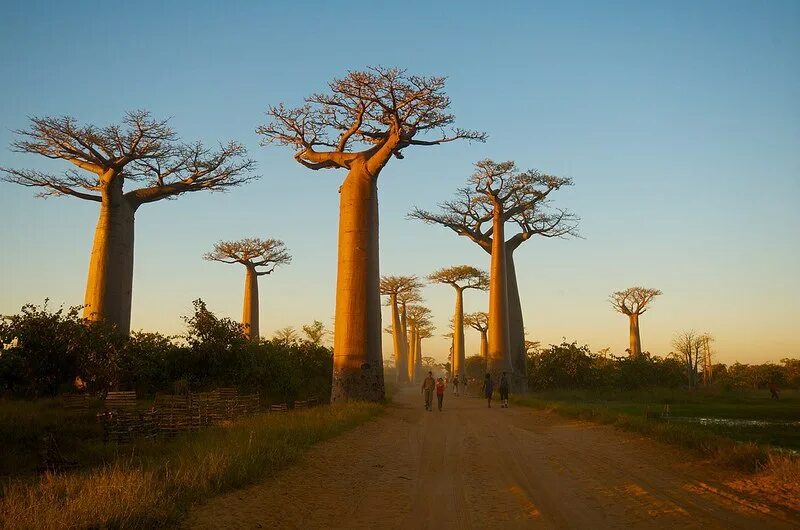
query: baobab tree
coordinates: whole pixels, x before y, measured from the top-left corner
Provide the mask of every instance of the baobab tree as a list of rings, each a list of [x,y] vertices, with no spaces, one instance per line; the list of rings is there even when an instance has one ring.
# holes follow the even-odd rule
[[[439,269],[428,276],[428,280],[433,283],[440,283],[449,285],[455,289],[456,295],[455,309],[453,320],[453,346],[454,350],[453,365],[454,374],[462,376],[465,365],[464,330],[463,293],[466,289],[487,290],[489,286],[489,278],[486,272],[468,265],[462,265]]]
[[[329,82],[329,92],[313,94],[300,107],[270,106],[267,112],[270,121],[257,129],[265,144],[275,143],[296,148],[294,159],[311,170],[343,169],[348,172],[340,191],[338,262],[334,340],[334,371],[332,389],[332,402],[349,399],[382,400],[384,393],[381,348],[379,276],[377,179],[381,171],[392,157],[402,159],[408,146],[433,146],[461,139],[485,141],[485,133],[451,127],[455,119],[448,111],[450,100],[444,91],[445,78],[414,76],[395,68],[371,67],[364,71],[351,71],[345,77]]]
[[[475,312],[475,313],[464,314],[464,324],[474,329],[480,333],[480,355],[485,361],[488,357],[488,340],[487,336],[488,326],[488,314],[485,312]]]
[[[243,310],[242,323],[245,335],[252,340],[258,340],[260,336],[259,329],[259,308],[258,277],[271,274],[277,266],[291,263],[291,257],[283,242],[275,239],[246,238],[235,241],[221,241],[216,243],[213,251],[204,255],[205,260],[231,264],[237,263],[243,265],[246,271],[243,304]]]
[[[380,294],[388,296],[387,304],[391,308],[392,320],[392,332],[394,359],[397,370],[397,383],[408,383],[408,345],[406,315],[406,307],[409,295],[417,296],[415,292],[422,286],[416,276],[383,276],[380,281]]]
[[[430,309],[421,305],[415,304],[406,306],[409,327],[408,350],[408,377],[410,382],[414,383],[418,377],[421,364],[421,346],[422,334],[427,334],[426,338],[430,337],[433,329],[430,319],[431,312]]]
[[[440,204],[440,211],[435,213],[415,208],[408,217],[448,228],[459,235],[467,237],[491,255],[490,290],[489,368],[495,372],[515,372],[514,383],[518,390],[524,391],[527,385],[523,318],[514,262],[514,253],[521,244],[534,236],[551,238],[577,236],[578,217],[566,210],[550,208],[549,197],[552,192],[572,184],[571,179],[545,174],[536,170],[519,171],[513,162],[498,163],[490,160],[483,160],[475,163],[475,170],[467,186],[458,189],[456,199]],[[506,238],[505,228],[506,222],[516,227],[515,233]]]
[[[629,317],[630,339],[630,358],[636,358],[640,357],[642,353],[639,323],[639,316],[647,310],[648,306],[655,297],[662,294],[661,290],[638,287],[632,287],[621,291],[612,293],[609,300],[613,308],[620,313]]]
[[[134,111],[126,114],[121,123],[101,127],[80,124],[72,117],[31,117],[29,129],[14,131],[18,138],[10,147],[15,152],[37,154],[47,158],[67,161],[76,167],[57,176],[37,170],[2,168],[2,180],[29,187],[40,188],[39,196],[70,196],[99,203],[100,209],[90,260],[84,303],[84,316],[91,320],[105,320],[126,334],[130,331],[134,252],[134,216],[142,205],[196,191],[222,191],[256,178],[250,174],[256,163],[247,158],[245,148],[234,141],[221,145],[216,149],[207,148],[200,143],[183,144],[165,120],[154,120],[147,111]],[[126,189],[130,183],[141,183],[140,187]]]

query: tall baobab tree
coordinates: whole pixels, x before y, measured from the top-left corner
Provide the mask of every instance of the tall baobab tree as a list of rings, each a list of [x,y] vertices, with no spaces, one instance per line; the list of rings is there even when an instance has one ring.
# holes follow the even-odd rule
[[[687,379],[689,388],[693,388],[697,385],[698,371],[698,367],[702,365],[703,360],[706,335],[697,333],[694,329],[677,333],[673,339],[672,344],[676,351],[677,356],[683,363],[686,369]]]
[[[480,333],[480,355],[485,361],[488,357],[488,340],[487,336],[488,326],[488,314],[485,312],[475,312],[475,313],[464,314],[464,324],[471,327]]]
[[[523,318],[513,256],[518,247],[533,236],[556,237],[576,236],[578,218],[567,210],[549,208],[549,197],[552,192],[572,184],[571,179],[544,174],[536,170],[519,171],[513,162],[498,163],[490,160],[483,160],[475,163],[475,170],[467,186],[459,189],[455,199],[441,204],[439,213],[434,213],[416,208],[409,214],[410,218],[443,226],[471,240],[491,255],[490,294],[489,367],[496,372],[504,371],[515,372],[514,383],[518,390],[525,390],[527,385]],[[516,227],[516,232],[506,239],[505,228],[506,222]]]
[[[431,310],[421,305],[416,304],[414,305],[408,305],[406,309],[408,318],[408,322],[410,330],[408,342],[409,347],[408,364],[408,378],[411,383],[415,382],[419,375],[419,368],[421,364],[421,348],[422,332],[428,329],[428,338],[433,328],[430,319]]]
[[[242,324],[246,336],[252,340],[258,340],[260,336],[259,329],[259,310],[258,277],[271,274],[277,266],[291,263],[291,257],[283,242],[275,239],[246,238],[235,241],[221,241],[215,244],[213,251],[204,255],[204,259],[223,263],[232,264],[238,263],[244,266],[246,271],[243,304]]]
[[[639,316],[647,310],[649,305],[655,297],[662,294],[661,290],[639,287],[633,287],[620,291],[611,294],[609,300],[613,308],[620,313],[629,317],[630,337],[630,357],[635,358],[640,357],[642,353],[639,323]]]
[[[406,305],[410,295],[416,296],[416,291],[422,286],[416,276],[383,276],[380,281],[380,293],[389,297],[387,302],[391,309],[392,321],[391,325],[393,342],[394,359],[397,370],[397,383],[408,383],[408,346],[406,316]]]
[[[245,147],[232,141],[215,149],[204,147],[201,143],[183,144],[165,120],[154,120],[147,111],[134,111],[126,114],[121,123],[101,127],[80,124],[72,117],[31,117],[29,129],[15,131],[17,139],[10,148],[16,152],[36,154],[49,158],[67,161],[75,166],[58,176],[37,170],[1,168],[3,180],[29,187],[40,188],[39,196],[70,196],[99,203],[100,209],[90,260],[84,303],[84,317],[93,320],[104,320],[113,324],[124,333],[130,332],[134,252],[134,216],[141,205],[196,191],[220,191],[251,181],[255,162],[247,158]],[[126,189],[130,183],[142,183],[136,189]]]
[[[348,399],[382,400],[384,394],[381,347],[379,276],[377,179],[382,169],[392,157],[402,159],[404,149],[410,146],[433,146],[461,139],[485,141],[485,133],[455,128],[448,130],[456,119],[448,111],[450,100],[444,91],[445,78],[414,76],[395,68],[371,67],[364,71],[351,71],[343,78],[330,81],[328,93],[312,94],[300,107],[270,106],[267,112],[270,121],[257,129],[264,142],[295,147],[294,159],[311,170],[343,169],[348,172],[340,191],[340,203],[336,311],[334,331],[334,371],[332,389],[332,402]]]
[[[425,322],[425,323],[418,325],[415,334],[416,343],[415,354],[415,365],[416,367],[415,372],[417,375],[417,381],[423,377],[423,350],[422,343],[423,339],[430,338],[433,336],[433,332],[436,328],[429,322]]]
[[[465,360],[464,333],[463,292],[468,289],[487,290],[489,286],[489,278],[486,272],[468,265],[462,265],[439,269],[428,276],[429,282],[447,284],[454,288],[456,293],[456,300],[453,321],[453,334],[454,359],[453,374],[458,375],[464,375]]]

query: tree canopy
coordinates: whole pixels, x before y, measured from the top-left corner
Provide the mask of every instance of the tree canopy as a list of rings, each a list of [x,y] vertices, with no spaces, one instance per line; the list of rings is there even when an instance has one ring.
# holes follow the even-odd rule
[[[220,241],[215,244],[213,251],[205,254],[204,259],[211,261],[216,261],[224,263],[239,263],[247,267],[256,268],[262,267],[267,268],[256,273],[260,276],[269,274],[274,271],[277,266],[291,263],[291,257],[282,240],[270,239],[247,238],[235,241]]]
[[[121,189],[125,182],[141,182],[143,186],[126,192],[125,197],[136,206],[189,192],[202,190],[219,191],[242,184],[257,177],[250,175],[256,163],[247,157],[244,146],[235,142],[222,143],[217,149],[206,148],[201,142],[181,143],[167,121],[153,119],[148,111],[139,110],[126,113],[121,123],[101,127],[79,124],[74,117],[32,117],[29,128],[14,131],[18,138],[11,146],[14,152],[38,154],[48,158],[65,160],[84,171],[68,170],[59,176],[36,170],[2,168],[3,180],[25,186],[41,188],[40,197],[67,195],[102,203],[104,191],[116,184]]]
[[[627,315],[639,315],[645,312],[649,308],[647,307],[656,296],[663,294],[661,290],[641,287],[636,286],[620,291],[612,293],[609,300],[613,308],[620,313]]]
[[[446,78],[409,75],[403,69],[374,66],[362,71],[350,71],[345,77],[328,82],[329,92],[313,94],[305,98],[305,103],[299,107],[269,106],[267,112],[268,122],[257,129],[265,144],[275,144],[296,147],[295,160],[311,169],[349,168],[356,160],[367,161],[367,168],[374,176],[392,155],[403,159],[401,151],[410,145],[425,146],[437,145],[459,139],[486,141],[486,133],[452,127],[456,118],[448,112],[451,100],[444,91]]]
[[[467,265],[461,265],[459,266],[445,267],[430,274],[427,278],[430,282],[447,284],[459,289],[468,289],[487,290],[489,287],[489,277],[487,273],[475,267]]]

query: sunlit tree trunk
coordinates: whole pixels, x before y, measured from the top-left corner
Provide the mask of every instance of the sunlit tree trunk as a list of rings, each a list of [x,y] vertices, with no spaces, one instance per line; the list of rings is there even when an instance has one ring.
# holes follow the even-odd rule
[[[491,373],[493,378],[498,380],[502,372],[512,373],[510,350],[507,285],[506,270],[506,248],[504,236],[504,221],[501,216],[500,208],[496,206],[493,221],[493,230],[490,275],[488,331],[488,341],[489,347],[487,367],[487,371]]]
[[[630,356],[633,358],[638,358],[642,355],[639,327],[639,315],[635,313],[629,315],[630,327]]]
[[[511,379],[517,392],[527,392],[527,377],[524,322],[513,256],[514,251],[506,244],[506,266],[509,321],[509,334],[511,358],[514,375]]]
[[[415,370],[417,381],[424,379],[422,364],[422,359],[423,355],[422,348],[422,336],[419,332],[419,330],[416,330],[414,338],[415,342],[415,363],[416,367]]]
[[[400,321],[400,339],[401,355],[405,369],[404,375],[408,373],[408,367],[411,362],[411,352],[409,342],[409,328],[407,314],[407,306],[406,302],[401,302]],[[403,382],[413,382],[413,379],[407,379]]]
[[[480,350],[481,356],[486,362],[488,359],[488,339],[486,331],[481,331],[481,343]]]
[[[137,207],[122,195],[122,178],[116,178],[102,190],[102,200],[91,253],[84,305],[84,317],[90,320],[103,320],[113,324],[122,332],[127,334],[130,330],[132,295],[134,248],[134,215]]]
[[[454,351],[453,358],[454,362],[453,371],[454,375],[464,376],[465,360],[464,331],[463,316],[463,289],[456,288],[456,301],[453,322],[453,345]]]
[[[417,355],[416,344],[416,336],[417,332],[416,327],[413,323],[410,327],[410,339],[407,343],[408,353],[408,376],[409,382],[414,383],[416,380],[417,375],[416,368]]]
[[[341,188],[338,251],[338,264],[335,321],[333,380],[331,402],[355,399],[378,401],[384,399],[384,390],[381,343],[378,242],[378,214],[377,181],[362,165],[351,169]]]
[[[246,267],[245,290],[244,290],[243,313],[242,322],[245,334],[249,339],[257,341],[260,336],[259,325],[259,308],[258,277],[254,267]]]
[[[404,341],[398,307],[396,294],[391,294],[390,300],[392,315],[392,330],[394,357],[397,374],[396,380],[398,384],[403,384],[408,382],[408,360],[407,355],[403,347],[402,341]]]

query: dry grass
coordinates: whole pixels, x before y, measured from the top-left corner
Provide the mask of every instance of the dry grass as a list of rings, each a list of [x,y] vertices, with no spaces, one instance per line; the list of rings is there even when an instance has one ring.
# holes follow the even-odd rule
[[[113,464],[88,471],[51,475],[35,480],[11,482],[5,486],[0,505],[0,528],[150,528],[176,525],[190,504],[232,488],[239,487],[271,474],[291,463],[312,444],[334,436],[379,414],[383,408],[377,404],[352,403],[338,407],[325,407],[285,414],[264,414],[242,420],[228,427],[211,429],[165,442],[156,442],[142,451],[143,455],[132,455]]]

